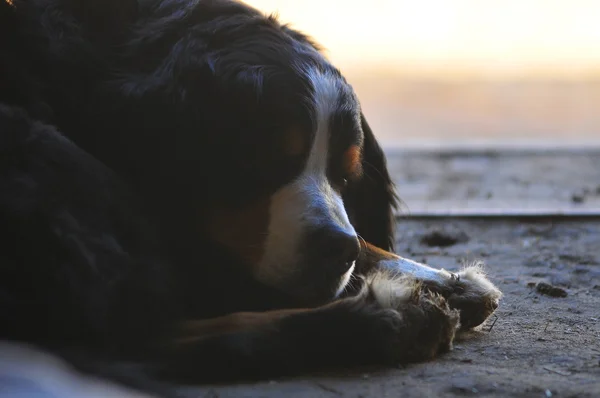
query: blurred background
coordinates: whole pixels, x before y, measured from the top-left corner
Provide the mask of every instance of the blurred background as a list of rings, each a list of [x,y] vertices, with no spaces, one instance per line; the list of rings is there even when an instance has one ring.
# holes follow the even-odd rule
[[[372,0],[368,1],[336,0],[245,0],[249,4],[266,12],[279,14],[281,20],[312,36],[326,48],[327,55],[343,72],[357,91],[368,119],[380,139],[387,148],[502,148],[506,147],[529,148],[600,147],[600,0]]]

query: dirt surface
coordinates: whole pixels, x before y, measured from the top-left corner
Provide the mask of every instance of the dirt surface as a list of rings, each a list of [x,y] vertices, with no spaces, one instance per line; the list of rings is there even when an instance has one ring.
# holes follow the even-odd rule
[[[511,220],[491,219],[420,219],[400,220],[397,252],[436,267],[459,269],[463,263],[479,259],[485,260],[490,277],[501,289],[505,295],[496,314],[478,330],[460,336],[453,351],[433,361],[396,369],[365,369],[309,378],[279,380],[249,385],[185,389],[189,397],[420,397],[459,396],[532,397],[600,397],[600,219],[563,220],[557,219]],[[467,239],[460,239],[454,244],[442,247],[429,246],[423,237],[446,232],[450,235],[466,235]],[[567,297],[554,297],[539,293],[535,287],[541,282],[563,289]]]

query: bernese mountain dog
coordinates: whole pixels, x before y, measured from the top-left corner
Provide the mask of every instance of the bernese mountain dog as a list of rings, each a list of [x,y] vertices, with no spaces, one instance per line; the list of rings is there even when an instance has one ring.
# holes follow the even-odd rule
[[[477,266],[453,273],[423,265],[393,254],[394,209],[398,200],[382,152],[351,86],[309,37],[242,3],[230,0],[0,0],[0,339],[28,343],[58,353],[84,352],[97,358],[147,363],[157,376],[191,382],[268,378],[329,368],[406,363],[427,360],[451,348],[456,329],[479,326],[497,307],[501,294]]]

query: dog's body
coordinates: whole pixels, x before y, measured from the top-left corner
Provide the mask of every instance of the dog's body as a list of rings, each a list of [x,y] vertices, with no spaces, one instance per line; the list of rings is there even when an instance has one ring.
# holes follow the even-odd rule
[[[456,275],[392,255],[394,192],[383,155],[350,86],[307,37],[242,4],[223,0],[159,0],[137,1],[17,0],[0,2],[0,304],[1,338],[29,342],[56,350],[81,349],[111,358],[140,359],[154,363],[162,374],[195,381],[275,376],[330,366],[421,361],[449,348],[459,321],[466,328],[480,325],[496,308],[501,293],[474,267]]]

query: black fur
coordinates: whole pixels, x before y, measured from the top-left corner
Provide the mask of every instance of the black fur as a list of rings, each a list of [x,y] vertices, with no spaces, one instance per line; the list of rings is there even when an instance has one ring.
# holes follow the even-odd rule
[[[363,114],[361,114],[361,125],[364,136],[363,147],[363,177],[357,182],[349,187],[344,198],[345,203],[354,226],[360,234],[362,238],[378,247],[388,251],[394,251],[394,230],[395,226],[394,211],[397,206],[398,198],[387,167],[387,162],[383,152]]]
[[[27,341],[61,352],[72,349],[155,364],[163,375],[176,373],[194,381],[289,374],[329,365],[388,362],[380,340],[396,328],[369,303],[342,301],[324,309],[292,314],[277,322],[279,333],[256,331],[210,337],[180,350],[169,349],[165,342],[176,334],[174,326],[179,321],[208,318],[240,311],[261,311],[298,306],[297,302],[256,282],[239,268],[237,258],[202,234],[203,211],[216,203],[239,204],[274,191],[298,172],[304,159],[288,159],[275,150],[279,132],[290,125],[311,126],[310,111],[300,105],[310,89],[302,68],[310,66],[340,74],[319,55],[310,39],[240,3],[223,0],[153,0],[149,1],[117,0],[14,0],[12,5],[0,0],[0,324],[0,338]],[[363,178],[351,184],[344,197],[351,217],[361,237],[387,250],[393,246],[392,209],[396,201],[382,152],[363,116],[361,121],[364,138]],[[354,340],[365,341],[357,353]]]
[[[154,322],[160,323],[159,317],[175,307],[167,302],[174,295],[167,270],[156,245],[156,237],[139,213],[126,188],[109,169],[74,145],[50,126],[33,120],[22,110],[1,105],[0,110],[0,220],[2,239],[1,261],[2,305],[0,317],[4,318],[2,336],[52,345],[62,345],[66,340],[78,345],[102,346],[120,341],[106,337],[116,335],[135,339]]]

